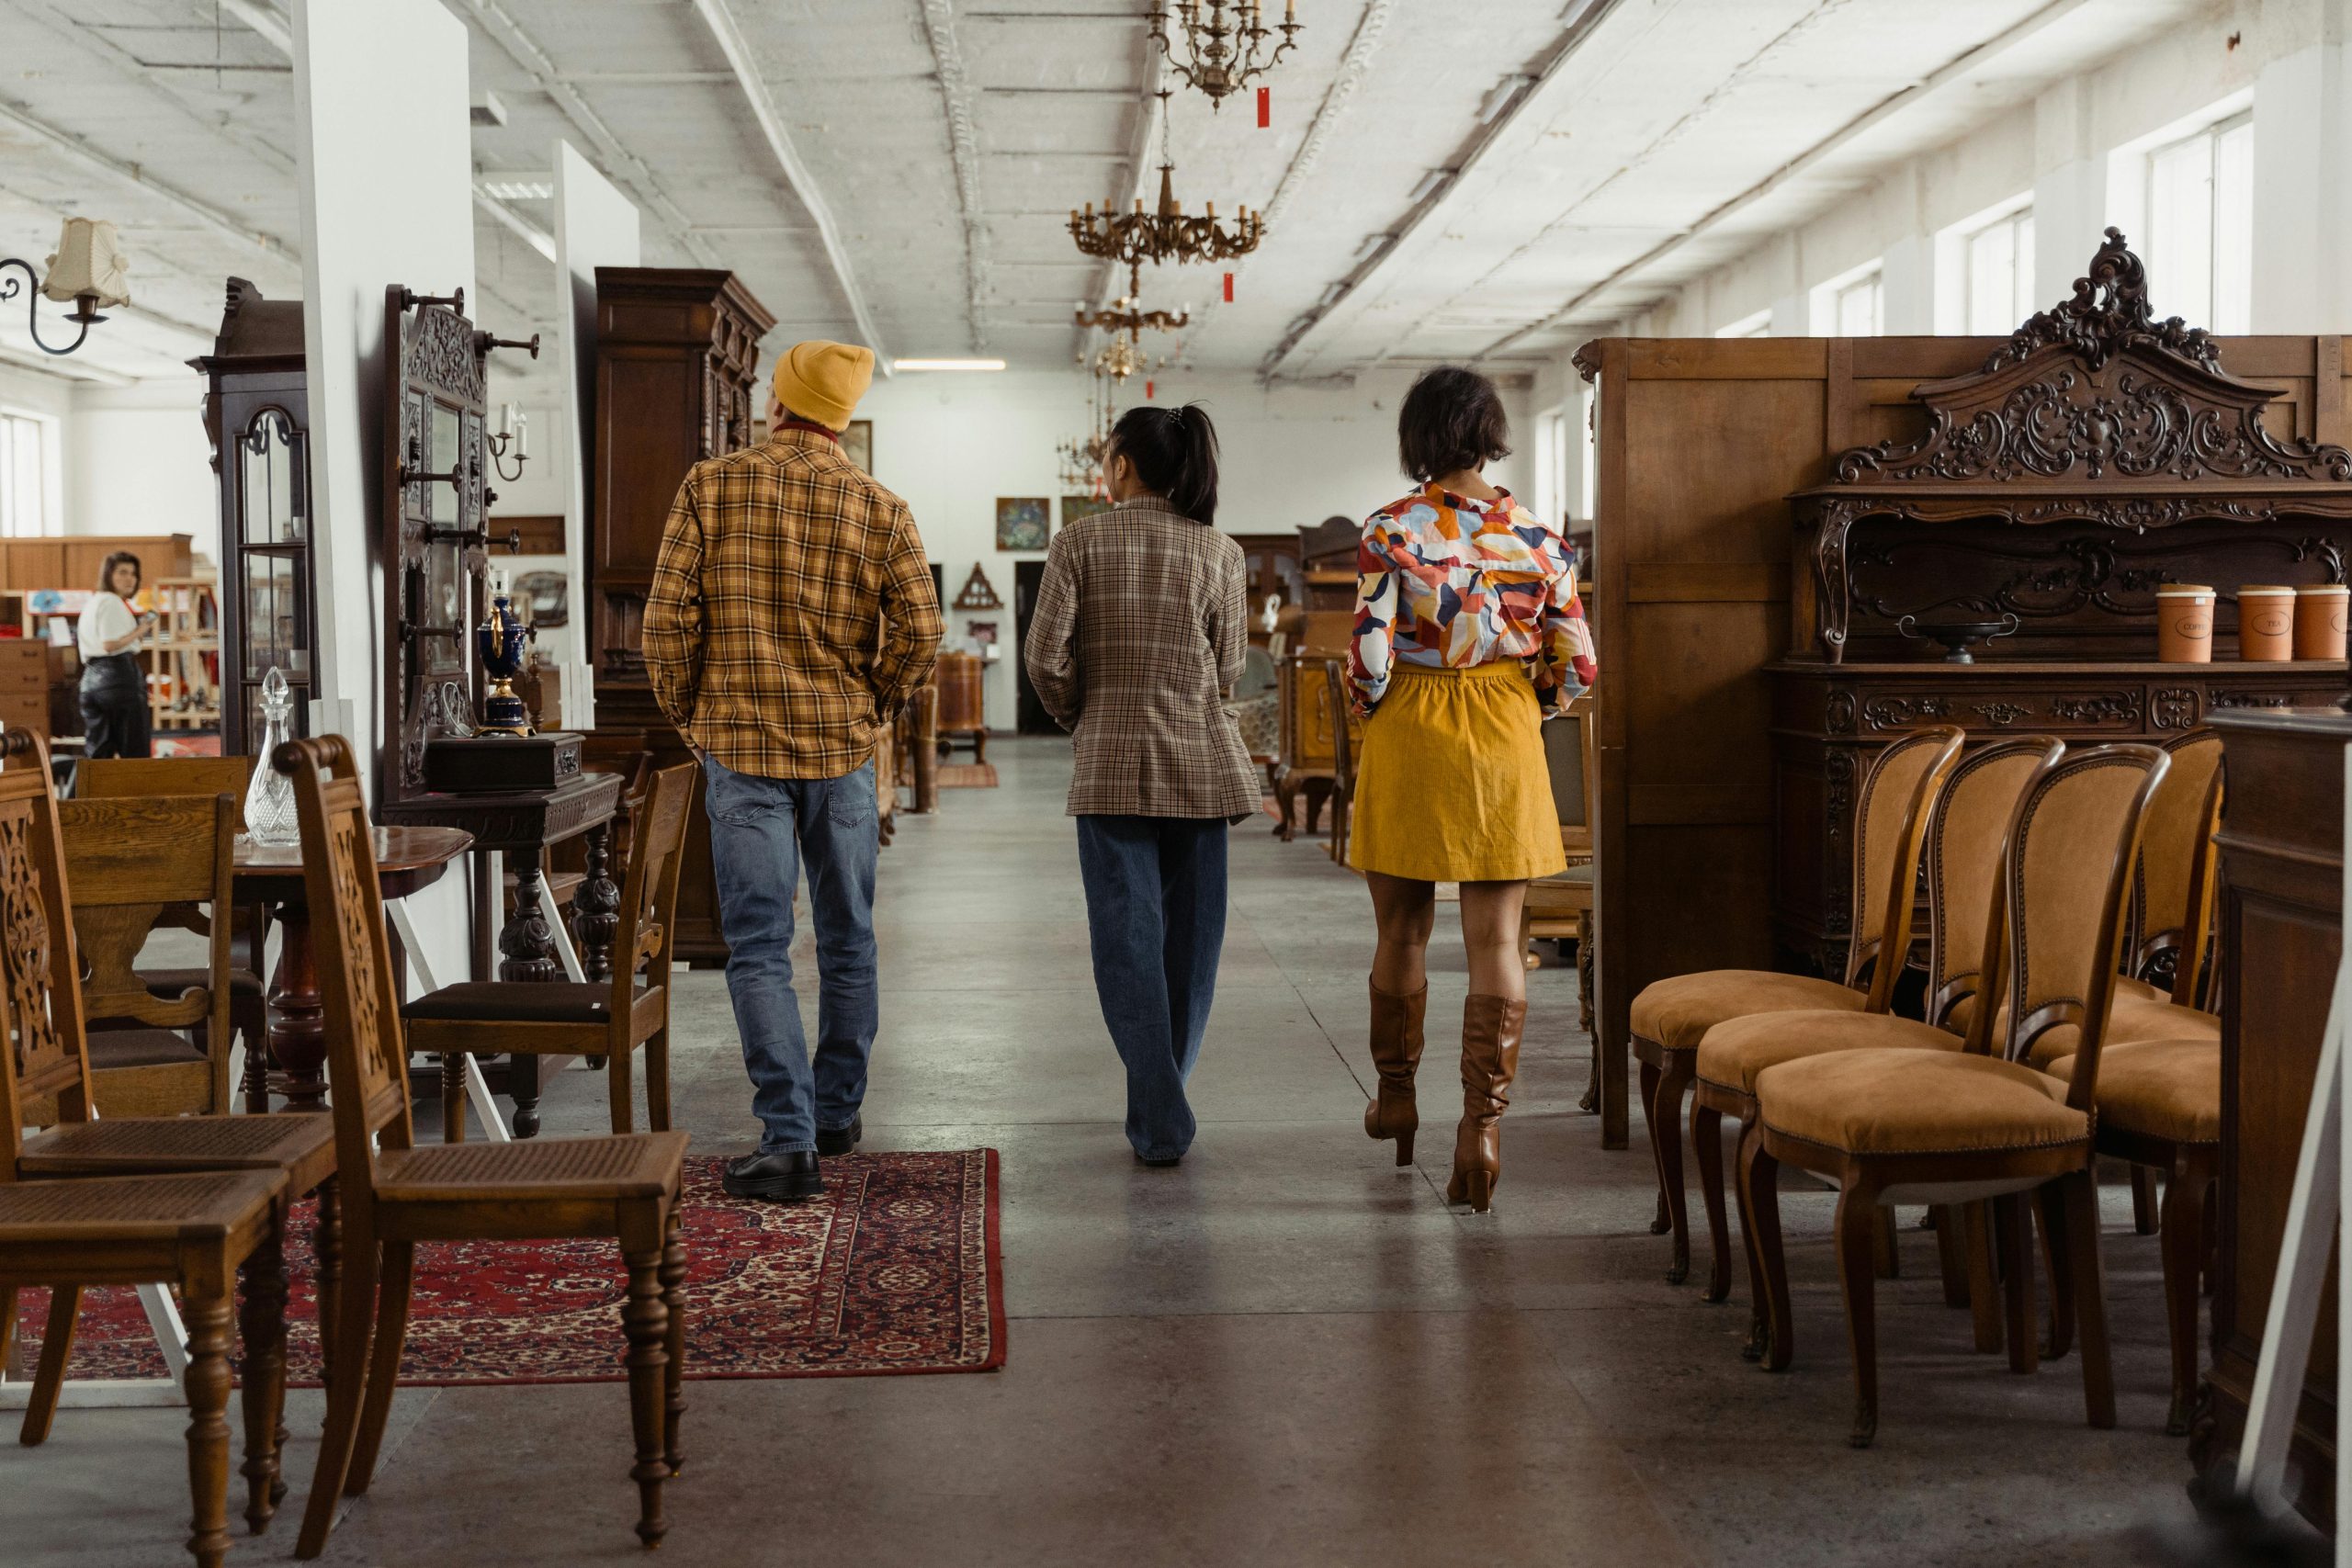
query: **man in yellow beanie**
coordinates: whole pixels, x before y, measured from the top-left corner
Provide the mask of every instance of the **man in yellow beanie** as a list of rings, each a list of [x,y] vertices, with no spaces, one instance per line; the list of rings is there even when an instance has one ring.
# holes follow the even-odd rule
[[[734,1196],[797,1201],[823,1191],[818,1156],[847,1154],[861,1135],[860,1110],[877,1019],[876,962],[871,916],[878,841],[876,739],[934,666],[944,626],[922,540],[906,504],[844,457],[838,441],[872,378],[874,355],[862,346],[811,340],[789,348],[775,367],[767,442],[693,467],[669,513],[645,610],[642,649],[658,702],[702,759],[731,998],[763,1134],[757,1152],[729,1162],[723,1186]],[[793,899],[806,861],[820,975],[819,1037],[812,1066],[792,981]]]

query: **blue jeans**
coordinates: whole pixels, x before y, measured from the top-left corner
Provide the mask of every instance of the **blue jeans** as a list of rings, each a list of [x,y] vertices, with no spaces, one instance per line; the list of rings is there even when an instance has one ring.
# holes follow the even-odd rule
[[[1197,1059],[1212,1004],[1227,911],[1227,823],[1221,818],[1196,819],[1081,814],[1076,819],[1096,987],[1103,1017],[1127,1076],[1126,1138],[1145,1158],[1176,1157],[1189,1147],[1197,1126],[1185,1097],[1185,1084]]]
[[[871,922],[879,834],[873,764],[834,779],[775,779],[739,773],[707,757],[703,761],[716,886],[729,957],[726,974],[758,1117],[763,1125],[761,1153],[814,1151],[816,1129],[845,1130],[859,1113],[878,1017],[876,944]],[[819,969],[819,1036],[812,1070],[793,978],[794,894],[806,858]]]

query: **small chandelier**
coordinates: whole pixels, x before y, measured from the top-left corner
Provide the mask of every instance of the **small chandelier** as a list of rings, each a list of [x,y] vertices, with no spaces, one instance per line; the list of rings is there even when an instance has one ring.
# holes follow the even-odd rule
[[[1173,18],[1182,29],[1189,60],[1179,61],[1167,30],[1172,16],[1167,0],[1153,0],[1148,17],[1151,35],[1172,71],[1193,87],[1211,98],[1213,109],[1221,108],[1222,100],[1264,73],[1294,47],[1301,25],[1295,21],[1295,0],[1286,0],[1280,43],[1261,59],[1261,51],[1274,30],[1263,26],[1261,0],[1206,0],[1207,18],[1203,22],[1201,0],[1174,0]],[[1234,16],[1227,22],[1228,5]]]
[[[1142,197],[1136,197],[1132,213],[1118,213],[1109,202],[1098,216],[1091,203],[1069,213],[1069,229],[1081,253],[1127,265],[1133,271],[1145,263],[1213,263],[1244,256],[1256,249],[1263,233],[1262,213],[1242,206],[1230,229],[1217,221],[1213,203],[1204,204],[1204,216],[1186,216],[1172,195],[1172,159],[1164,148],[1159,194],[1156,210],[1147,211]]]
[[[1142,311],[1139,308],[1139,265],[1131,265],[1131,287],[1127,294],[1113,302],[1111,308],[1090,310],[1080,306],[1074,313],[1075,324],[1080,328],[1096,328],[1135,335],[1144,329],[1175,331],[1188,325],[1190,310]]]
[[[1141,353],[1137,338],[1132,334],[1116,335],[1092,357],[1091,371],[1096,378],[1122,385],[1131,375],[1165,366],[1164,356],[1155,361]]]

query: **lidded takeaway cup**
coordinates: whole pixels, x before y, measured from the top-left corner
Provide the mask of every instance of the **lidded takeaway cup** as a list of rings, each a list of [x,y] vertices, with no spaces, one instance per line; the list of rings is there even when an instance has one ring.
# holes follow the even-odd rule
[[[2165,662],[2211,662],[2216,594],[2211,585],[2166,584],[2157,587],[2158,659]]]
[[[2300,585],[2296,590],[2293,657],[2300,660],[2339,660],[2346,656],[2347,600],[2352,598],[2352,588],[2343,584]]]
[[[2245,585],[2238,590],[2239,656],[2245,661],[2286,661],[2292,658],[2296,592],[2290,585]]]

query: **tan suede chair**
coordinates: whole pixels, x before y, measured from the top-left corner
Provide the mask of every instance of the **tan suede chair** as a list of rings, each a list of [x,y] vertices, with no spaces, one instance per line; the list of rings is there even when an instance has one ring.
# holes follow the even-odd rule
[[[1690,1255],[1688,1217],[1682,1169],[1681,1103],[1693,1080],[1699,1045],[1710,1029],[1729,1019],[1784,1010],[1826,1010],[1885,1014],[1911,945],[1919,849],[1928,817],[1962,747],[1963,732],[1956,727],[1937,727],[1903,737],[1880,752],[1862,781],[1854,810],[1851,944],[1842,981],[1769,971],[1727,969],[1698,972],[1653,982],[1634,998],[1630,1021],[1633,1049],[1640,1064],[1643,1101],[1660,1187],[1659,1214],[1651,1230],[1673,1235],[1669,1283],[1687,1279]],[[1722,1232],[1720,1179],[1715,1181],[1710,1216],[1719,1237]],[[1708,1299],[1718,1301],[1729,1286],[1719,1262]]]
[[[2064,752],[2064,743],[2045,737],[1997,740],[1967,754],[1953,768],[1928,823],[1922,852],[1928,870],[1929,936],[1926,1022],[1860,1013],[1848,1020],[1826,1014],[1801,1030],[1783,1027],[1777,1013],[1727,1021],[1707,1032],[1697,1054],[1692,1129],[1713,1242],[1716,1277],[1707,1299],[1719,1301],[1728,1290],[1728,1247],[1723,1224],[1721,1121],[1726,1115],[1740,1122],[1741,1158],[1757,1134],[1755,1079],[1766,1067],[1805,1055],[1854,1048],[1895,1045],[1960,1051],[1960,1033],[1939,1027],[1959,1004],[1973,998],[1979,983],[1984,926],[1999,894],[2002,848],[2017,802],[2030,780]],[[1739,1217],[1747,1248],[1753,1311],[1748,1359],[1766,1353],[1762,1269],[1743,1194]],[[1958,1218],[1939,1214],[1947,1279],[1956,1305],[1965,1302]],[[1979,1348],[1996,1348],[1997,1326],[1983,1325]]]
[[[2111,1427],[2115,1413],[2099,1261],[2094,1114],[2104,1027],[2115,986],[2141,830],[2149,797],[2169,763],[2158,748],[2120,744],[2074,751],[2041,768],[2019,800],[2004,850],[2005,892],[1988,926],[1982,970],[2005,988],[2013,1026],[2001,1055],[1987,1052],[1989,1030],[1973,1030],[1965,1051],[1894,1048],[1819,1055],[1767,1067],[1756,1080],[1760,1133],[1741,1169],[1762,1261],[1775,1341],[1784,1337],[1790,1304],[1779,1227],[1777,1172],[1784,1162],[1836,1181],[1840,1192],[1835,1232],[1855,1371],[1857,1404],[1850,1442],[1868,1447],[1877,1427],[1874,1241],[1882,1204],[1994,1201],[2002,1215],[2008,1348],[2012,1370],[2030,1372],[2037,1362],[2025,1199],[2032,1197],[2049,1237],[2053,1267],[2053,1354],[2064,1353],[2065,1327],[2078,1328],[2087,1418],[2094,1427]],[[2023,1060],[2034,1036],[2064,1022],[2080,1032],[2071,1083],[2041,1072]],[[1853,1021],[1829,1014],[1790,1014],[1792,1028],[1849,1027]]]

